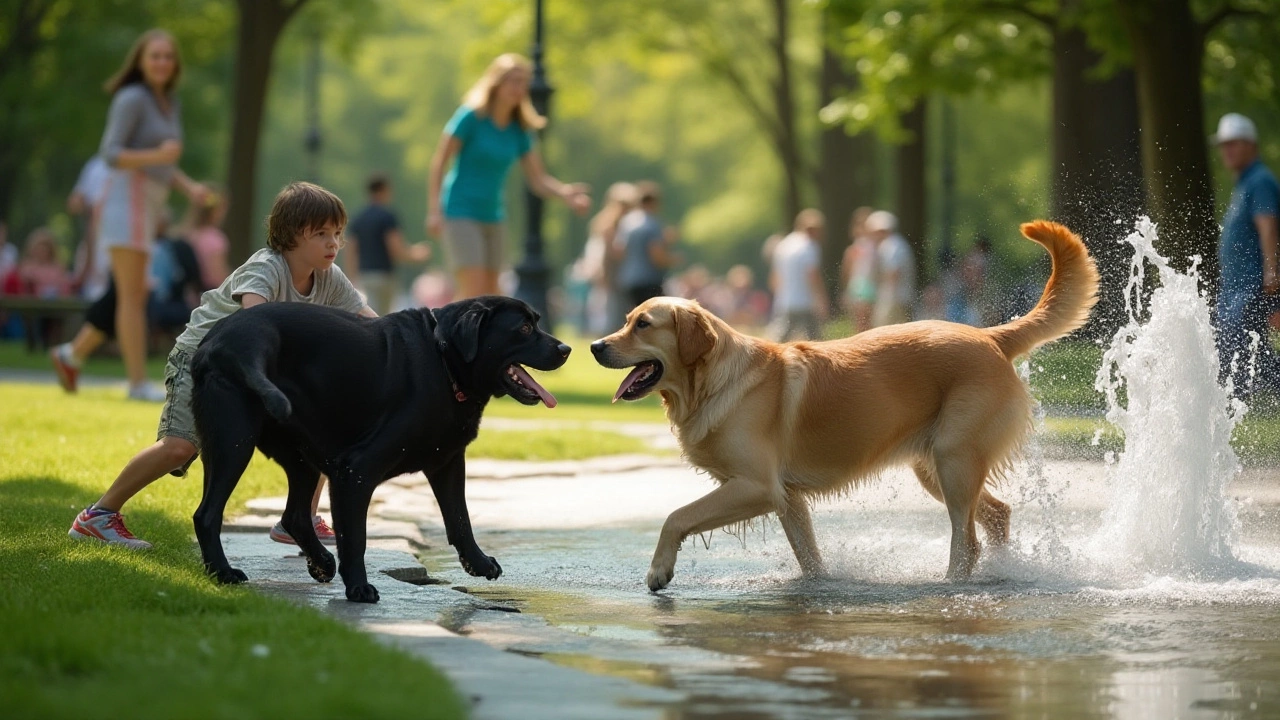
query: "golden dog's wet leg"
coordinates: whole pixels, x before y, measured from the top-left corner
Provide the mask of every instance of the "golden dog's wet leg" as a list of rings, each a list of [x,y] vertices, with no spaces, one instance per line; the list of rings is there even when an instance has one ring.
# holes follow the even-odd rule
[[[780,523],[793,550],[803,573],[808,576],[819,576],[827,574],[814,534],[808,501],[798,493],[793,492],[788,495],[788,501],[785,508],[779,508],[778,514]]]
[[[947,575],[947,580],[960,581],[968,579],[979,557],[980,547],[976,534],[975,517],[985,478],[985,469],[976,459],[962,456],[944,456],[936,458],[938,484],[948,511],[952,527],[949,565]]]
[[[977,522],[983,526],[989,542],[995,545],[1004,545],[1008,543],[1010,529],[1011,511],[1009,505],[994,497],[988,491],[984,490],[981,495],[976,515]]]
[[[667,587],[673,577],[677,552],[682,541],[690,535],[715,529],[762,515],[774,509],[766,483],[738,478],[729,480],[707,495],[675,511],[665,521],[646,581],[652,592]]]

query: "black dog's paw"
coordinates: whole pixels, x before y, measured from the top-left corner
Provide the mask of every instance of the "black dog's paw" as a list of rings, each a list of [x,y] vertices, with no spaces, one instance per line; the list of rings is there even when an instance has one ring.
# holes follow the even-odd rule
[[[323,551],[320,556],[320,563],[315,562],[311,557],[307,557],[307,568],[310,575],[317,581],[323,583],[328,583],[335,577],[337,565],[334,556],[329,551]]]
[[[365,603],[377,603],[380,598],[378,591],[374,586],[367,584],[346,587],[346,596],[349,601]]]
[[[491,580],[497,579],[502,574],[502,569],[498,562],[493,557],[480,554],[481,560],[474,562],[469,561],[465,556],[459,555],[460,563],[465,571],[472,576],[481,577]]]
[[[221,569],[207,569],[208,574],[219,584],[239,584],[247,582],[248,578],[246,574],[238,569],[229,566]]]

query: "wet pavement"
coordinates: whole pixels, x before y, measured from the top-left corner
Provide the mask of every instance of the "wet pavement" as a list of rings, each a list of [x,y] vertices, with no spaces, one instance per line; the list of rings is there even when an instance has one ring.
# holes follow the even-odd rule
[[[438,513],[422,478],[402,477],[379,490],[376,516],[420,523],[427,548],[419,553],[433,576],[483,601],[519,608],[520,614],[455,609],[441,612],[436,622],[448,630],[522,656],[677,693],[651,705],[665,718],[1001,717],[1237,718],[1280,717],[1280,475],[1269,469],[1248,470],[1231,488],[1240,517],[1231,556],[1194,567],[1136,561],[1104,528],[1115,478],[1103,463],[1048,461],[1038,473],[1020,469],[996,491],[1014,506],[1012,545],[985,553],[972,583],[944,583],[950,529],[943,507],[927,497],[908,473],[894,472],[816,508],[814,524],[832,577],[802,580],[780,527],[765,520],[735,537],[721,532],[685,542],[670,589],[649,594],[642,581],[665,514],[712,489],[711,480],[667,458],[639,468],[634,458],[611,471],[551,476],[501,472],[502,462],[469,479],[468,497],[478,541],[505,569],[499,581],[467,577],[445,543]]]

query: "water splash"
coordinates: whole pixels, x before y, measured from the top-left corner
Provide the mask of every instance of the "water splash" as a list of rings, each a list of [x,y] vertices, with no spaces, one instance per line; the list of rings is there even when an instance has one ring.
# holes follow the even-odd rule
[[[1136,572],[1181,575],[1219,574],[1236,565],[1234,551],[1238,530],[1235,504],[1226,492],[1240,465],[1230,442],[1233,430],[1248,409],[1232,396],[1232,387],[1218,385],[1219,364],[1207,300],[1199,292],[1195,263],[1188,273],[1178,273],[1156,249],[1157,226],[1144,216],[1126,240],[1135,250],[1124,301],[1129,321],[1117,331],[1105,352],[1094,386],[1108,399],[1107,419],[1124,433],[1125,447],[1108,471],[1114,494],[1091,546],[1095,554]],[[1158,285],[1143,308],[1148,268],[1155,270]]]

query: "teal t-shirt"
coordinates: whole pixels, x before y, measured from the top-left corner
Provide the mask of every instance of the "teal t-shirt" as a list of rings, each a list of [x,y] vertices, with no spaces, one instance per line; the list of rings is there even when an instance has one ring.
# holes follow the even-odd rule
[[[507,173],[512,163],[532,148],[532,135],[524,130],[514,118],[505,128],[499,129],[488,116],[478,115],[473,108],[462,106],[455,113],[445,128],[445,133],[459,139],[461,146],[456,161],[445,178],[442,194],[443,213],[446,218],[467,219],[495,224],[503,219],[502,191]]]

